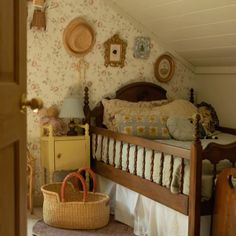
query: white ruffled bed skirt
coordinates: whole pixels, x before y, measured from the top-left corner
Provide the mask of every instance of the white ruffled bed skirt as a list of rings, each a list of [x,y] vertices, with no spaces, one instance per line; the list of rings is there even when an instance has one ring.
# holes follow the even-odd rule
[[[188,236],[188,217],[174,210],[156,202],[142,195],[130,190],[103,177],[97,175],[97,191],[107,193],[111,198],[110,204],[111,206],[111,213],[115,215],[115,219],[130,226],[134,228],[134,234],[140,236]],[[201,217],[201,236],[210,236],[210,216]]]

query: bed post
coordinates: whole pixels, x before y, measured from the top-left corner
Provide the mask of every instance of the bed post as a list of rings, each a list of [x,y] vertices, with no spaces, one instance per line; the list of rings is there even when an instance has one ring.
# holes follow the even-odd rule
[[[86,86],[84,90],[84,105],[83,109],[85,117],[84,122],[89,124],[90,126],[90,111],[89,102],[88,87]]]
[[[195,138],[194,142],[191,147],[190,171],[190,182],[189,203],[189,219],[188,232],[188,236],[199,236],[200,234],[200,221],[201,211],[200,213],[201,205],[201,192],[202,170],[202,147],[200,139],[200,131],[199,127],[200,115],[198,114],[196,115],[195,124]]]
[[[194,89],[192,88],[191,87],[190,92],[189,101],[194,104]]]

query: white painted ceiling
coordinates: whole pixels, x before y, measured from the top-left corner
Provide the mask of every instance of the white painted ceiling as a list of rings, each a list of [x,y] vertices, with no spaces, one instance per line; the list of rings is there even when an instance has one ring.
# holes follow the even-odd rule
[[[115,4],[129,15],[135,19],[152,32],[163,42],[194,66],[236,66],[236,0],[113,0]]]

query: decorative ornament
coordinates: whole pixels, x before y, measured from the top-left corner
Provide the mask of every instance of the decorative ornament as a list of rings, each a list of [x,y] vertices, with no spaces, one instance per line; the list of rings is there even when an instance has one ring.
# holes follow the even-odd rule
[[[33,27],[35,27],[40,30],[42,27],[45,31],[46,29],[46,18],[45,13],[46,7],[45,0],[33,0],[33,4],[34,8],[33,16],[32,20],[30,24],[30,30]]]
[[[105,62],[104,64],[106,67],[110,65],[110,66],[115,67],[124,67],[125,58],[126,52],[127,43],[121,39],[120,39],[118,34],[115,34],[114,36],[107,40],[104,44],[105,50],[105,54],[104,59],[105,57]]]
[[[175,71],[175,64],[173,59],[170,55],[164,54],[157,59],[154,65],[154,69],[155,77],[161,82],[167,82],[172,79],[173,76]]]
[[[146,37],[136,37],[135,39],[134,50],[134,54],[133,54],[135,58],[146,59],[149,57],[150,53],[151,46],[150,42],[150,38]]]
[[[79,57],[83,56],[90,52],[95,42],[95,34],[93,28],[89,25],[87,21],[81,17],[76,17],[70,22],[69,23],[66,27],[63,34],[63,40],[64,46],[67,51],[69,54],[74,56]]]
[[[84,58],[81,58],[78,63],[77,67],[79,74],[79,82],[81,82],[82,82],[82,89],[84,89],[83,86],[85,84],[86,80],[86,73],[89,67],[89,63],[84,60]],[[80,83],[79,83],[79,87],[80,87]]]

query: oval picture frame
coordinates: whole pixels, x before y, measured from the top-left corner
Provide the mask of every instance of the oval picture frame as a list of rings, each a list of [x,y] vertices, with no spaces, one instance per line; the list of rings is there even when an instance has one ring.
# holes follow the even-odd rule
[[[175,70],[175,63],[173,59],[170,55],[164,54],[157,59],[154,65],[154,72],[155,76],[158,81],[166,83],[167,82],[171,80],[174,74]]]

